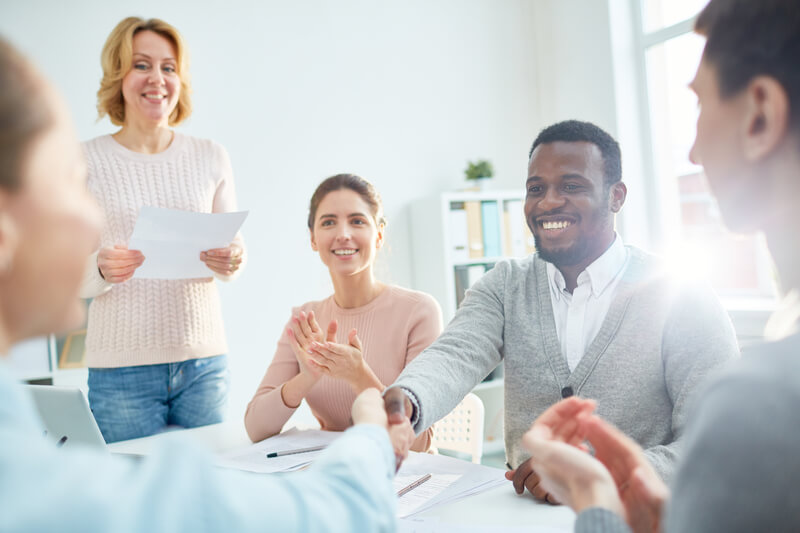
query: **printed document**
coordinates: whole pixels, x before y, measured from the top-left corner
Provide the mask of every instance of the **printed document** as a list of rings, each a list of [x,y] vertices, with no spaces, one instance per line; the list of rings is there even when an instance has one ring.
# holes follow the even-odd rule
[[[128,244],[129,249],[141,251],[145,258],[144,263],[134,273],[134,278],[147,279],[187,279],[212,277],[213,273],[200,259],[200,253],[206,250],[225,247],[230,244],[247,216],[248,211],[227,213],[199,213],[195,212],[144,206],[140,211],[132,235]]]

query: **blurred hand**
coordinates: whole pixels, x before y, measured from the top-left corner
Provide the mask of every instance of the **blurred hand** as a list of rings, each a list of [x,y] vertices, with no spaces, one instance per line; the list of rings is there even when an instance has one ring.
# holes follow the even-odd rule
[[[378,425],[384,428],[388,428],[388,422],[380,393],[376,388],[367,389],[357,396],[351,409],[352,420],[355,425],[362,424],[371,424]]]
[[[414,431],[407,418],[403,423],[395,424],[389,426],[389,433],[395,455],[396,463],[396,470],[399,470],[402,463],[408,456],[409,451],[416,438]]]
[[[221,275],[229,276],[238,271],[243,259],[243,251],[242,247],[232,242],[229,246],[222,248],[211,249],[201,252],[200,259],[214,272]]]
[[[628,523],[635,532],[639,533],[659,531],[663,508],[670,495],[669,490],[646,458],[640,446],[612,425],[596,416],[590,416],[582,420],[583,432],[595,451],[595,456],[608,470],[616,485],[626,511]]]
[[[571,397],[552,406],[543,413],[533,424],[540,426],[542,431],[546,431],[550,437],[584,450],[583,437],[578,431],[580,427],[578,423],[579,417],[592,412],[595,407],[595,402],[575,397]],[[507,479],[512,481],[517,494],[522,494],[526,487],[535,499],[557,505],[561,500],[543,487],[535,466],[537,461],[533,458],[521,464],[518,468],[505,473]]]
[[[383,396],[386,411],[390,425],[403,423],[409,420],[412,414],[412,405],[406,393],[399,387],[391,387],[385,391]]]
[[[411,435],[415,434],[410,423],[410,417],[412,414],[412,405],[406,393],[399,387],[392,387],[384,391],[383,397],[385,410],[390,428],[390,434],[395,426],[407,427],[411,429]],[[402,462],[407,457],[408,449],[399,448],[395,445],[395,453],[397,465],[398,470]],[[409,442],[409,449],[411,444]]]
[[[591,507],[604,507],[625,518],[625,512],[613,479],[603,464],[581,449],[558,439],[548,428],[535,422],[531,429],[523,437],[523,445],[530,453],[537,466],[540,487],[558,500],[568,505],[577,513]]]
[[[121,245],[117,245],[112,248],[103,248],[98,252],[97,261],[98,268],[102,276],[107,282],[115,284],[121,283],[131,278],[138,267],[141,266],[145,259],[144,255],[139,250],[130,250],[125,246]]]
[[[312,362],[309,351],[312,343],[334,342],[338,325],[335,320],[330,322],[326,332],[322,331],[315,318],[313,311],[308,313],[302,311],[297,315],[292,317],[287,333],[290,345],[298,361],[301,372],[305,375],[317,379],[323,374],[321,368]]]

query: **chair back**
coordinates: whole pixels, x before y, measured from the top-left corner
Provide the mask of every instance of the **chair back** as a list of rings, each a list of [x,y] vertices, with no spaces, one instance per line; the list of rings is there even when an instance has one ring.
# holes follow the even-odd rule
[[[484,406],[480,398],[473,393],[469,393],[449,414],[435,423],[431,445],[436,448],[454,451],[469,454],[473,463],[480,463],[483,449]]]

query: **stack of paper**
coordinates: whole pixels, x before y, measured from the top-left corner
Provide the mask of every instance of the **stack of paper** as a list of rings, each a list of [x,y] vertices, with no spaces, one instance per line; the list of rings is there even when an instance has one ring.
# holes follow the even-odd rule
[[[398,502],[396,514],[397,517],[407,517],[429,507],[427,503],[431,501],[462,476],[455,474],[431,474],[431,478],[398,498]],[[415,474],[398,474],[394,480],[394,487],[396,492],[420,477]]]
[[[300,469],[308,465],[321,454],[322,450],[298,453],[268,458],[268,453],[289,451],[321,446],[327,446],[343,433],[318,430],[300,430],[293,428],[287,431],[254,444],[224,454],[217,459],[217,466],[261,473],[286,472]]]
[[[397,476],[418,476],[427,473],[434,473],[432,479],[411,491],[398,501],[398,516],[403,517],[419,513],[438,505],[455,501],[507,483],[503,470],[475,464],[445,456],[411,452],[402,466]],[[418,497],[413,496],[415,492],[424,489],[426,485],[434,481],[433,477],[438,477],[437,481]],[[404,502],[405,497],[415,501]]]

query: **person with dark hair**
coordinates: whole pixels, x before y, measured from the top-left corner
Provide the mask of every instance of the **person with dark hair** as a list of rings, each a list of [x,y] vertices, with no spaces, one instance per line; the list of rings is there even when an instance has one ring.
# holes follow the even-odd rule
[[[697,17],[694,30],[707,40],[697,73],[690,86],[697,95],[700,110],[690,159],[703,167],[726,224],[735,232],[763,231],[780,278],[783,299],[767,324],[764,343],[748,347],[748,354],[707,386],[684,436],[684,454],[672,483],[672,494],[653,472],[639,447],[602,417],[592,414],[593,402],[577,399],[554,406],[537,420],[523,440],[541,469],[544,486],[579,513],[575,531],[586,533],[640,531],[748,533],[758,531],[776,533],[800,531],[800,471],[796,449],[800,434],[800,250],[796,233],[800,223],[800,73],[800,4],[795,0],[712,0]],[[594,448],[594,457],[584,452],[586,441]]]
[[[438,336],[442,328],[441,310],[435,299],[424,293],[382,283],[375,278],[373,270],[377,254],[384,242],[385,221],[380,197],[371,182],[352,174],[339,174],[324,180],[317,188],[310,201],[308,223],[312,248],[328,268],[335,293],[324,300],[308,302],[292,310],[292,316],[279,341],[276,353],[245,414],[245,425],[251,440],[258,441],[278,433],[304,398],[324,430],[342,431],[350,425],[349,414],[352,401],[364,388],[373,387],[382,390],[398,376],[404,367]],[[427,451],[433,431],[429,430],[421,434],[412,447],[413,451]]]
[[[5,357],[12,345],[25,339],[75,327],[84,317],[78,293],[86,261],[95,248],[100,235],[101,213],[86,188],[86,166],[64,103],[53,89],[21,55],[0,37],[0,184],[0,473],[0,531],[133,532],[306,531],[395,531],[396,494],[391,484],[397,462],[393,450],[406,449],[414,437],[410,427],[393,426],[387,435],[387,419],[379,392],[370,388],[354,401],[352,413],[355,426],[330,446],[308,470],[287,476],[259,476],[213,467],[211,456],[176,438],[139,461],[83,447],[61,448],[42,436],[42,423],[31,398],[13,377]]]
[[[627,189],[621,180],[619,147],[610,135],[589,122],[565,121],[544,129],[533,143],[526,186],[525,216],[536,242],[537,252],[528,258],[501,261],[469,290],[457,313],[438,340],[407,367],[384,396],[391,422],[408,416],[419,432],[446,414],[502,360],[505,370],[504,432],[509,471],[507,476],[519,494],[527,488],[538,500],[557,501],[539,485],[538,466],[521,446],[521,437],[536,417],[562,398],[579,394],[597,400],[600,411],[643,447],[650,463],[662,478],[669,479],[680,450],[680,440],[694,392],[707,375],[739,353],[730,319],[712,290],[703,283],[680,283],[670,277],[656,258],[634,247],[624,245],[614,229],[614,218],[626,199]]]

